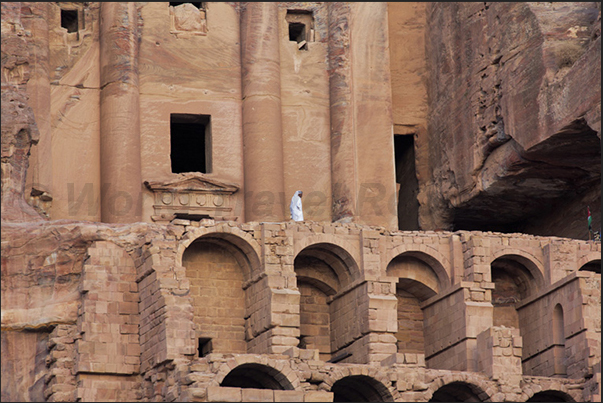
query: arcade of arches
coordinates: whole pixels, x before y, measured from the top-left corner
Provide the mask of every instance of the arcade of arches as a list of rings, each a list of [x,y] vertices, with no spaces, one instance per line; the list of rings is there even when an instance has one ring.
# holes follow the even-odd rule
[[[300,224],[275,225],[273,229],[264,223],[263,242],[272,237],[264,248],[266,261],[280,262],[281,274],[288,284],[287,299],[297,305],[286,307],[265,301],[267,307],[261,308],[249,293],[251,268],[248,257],[239,247],[225,240],[204,236],[198,238],[185,249],[181,260],[189,280],[197,338],[212,341],[205,352],[199,347],[198,358],[213,353],[255,353],[258,345],[271,332],[290,335],[291,343],[283,336],[268,343],[274,351],[281,351],[297,359],[311,359],[333,366],[349,363],[363,364],[379,361],[390,364],[437,370],[460,369],[503,375],[505,371],[571,379],[571,362],[567,358],[567,350],[572,344],[567,325],[567,311],[578,308],[559,302],[540,321],[552,323],[554,331],[550,340],[536,340],[533,311],[543,312],[550,299],[563,300],[567,293],[580,292],[582,285],[597,279],[597,260],[592,260],[563,277],[565,273],[543,272],[542,259],[543,245],[550,249],[551,243],[534,242],[537,237],[529,237],[524,248],[511,248],[504,254],[504,236],[461,233],[461,249],[467,249],[463,255],[482,253],[486,262],[488,249],[480,247],[486,236],[493,256],[486,270],[475,264],[471,283],[459,283],[449,259],[454,256],[455,238],[452,234],[440,234],[422,238],[422,244],[391,251],[384,271],[372,274],[373,282],[362,278],[363,266],[358,266],[358,253],[363,253],[365,277],[367,273],[366,257],[384,250],[378,244],[386,239],[382,234],[343,226],[348,232],[346,239],[357,237],[364,249],[342,244],[337,236],[324,234],[314,242],[296,249],[294,245],[315,232]],[[329,389],[334,401],[387,401],[395,399],[386,386],[365,375],[353,375],[334,382]],[[454,323],[456,313],[450,310],[453,301],[461,301],[459,307],[479,306],[482,323],[491,325],[494,336],[477,338],[478,363],[467,361],[451,365],[451,357],[471,345],[466,326]],[[239,366],[220,383],[222,389],[284,390],[282,383],[272,380],[279,373],[257,366]],[[462,382],[453,382],[433,391],[429,401],[482,401],[484,392]],[[255,309],[271,309],[273,326],[278,317],[282,322],[264,333],[251,332],[250,317]],[[552,289],[545,279],[556,277],[566,285]],[[506,359],[506,349],[494,348],[497,340],[500,346],[510,345],[511,356]],[[449,329],[456,330],[457,340],[450,342]],[[432,329],[439,327],[442,334],[434,338]],[[289,225],[298,227],[295,232],[288,232]],[[448,310],[442,311],[441,304],[447,301]],[[280,340],[284,346],[277,348],[275,340]],[[353,326],[366,328],[355,333]],[[509,368],[499,366],[505,359]],[[549,366],[538,363],[551,360]],[[462,299],[466,289],[469,299]],[[584,336],[576,335],[573,342]]]
[[[481,401],[556,399],[560,401],[593,401],[599,399],[600,351],[600,243],[531,236],[472,232],[394,232],[353,224],[276,223],[226,224],[207,222],[203,224],[175,219],[170,233],[149,233],[150,241],[135,244],[129,226],[121,239],[117,230],[97,224],[86,230],[112,240],[91,245],[82,258],[84,311],[73,310],[78,323],[39,329],[39,337],[19,338],[19,332],[3,336],[3,350],[12,351],[17,343],[34,344],[50,339],[50,356],[66,356],[87,360],[77,366],[89,370],[54,381],[90,400],[98,399],[97,381],[106,382],[120,399],[128,400],[138,391],[149,398],[209,401]],[[50,360],[42,371],[35,363],[40,359],[32,356],[21,363],[33,377],[63,370],[64,360]],[[81,332],[89,328],[102,329],[106,321],[119,321],[121,335],[92,338]],[[3,255],[9,263],[36,243],[15,245]],[[10,302],[3,306],[3,318],[24,314],[11,308]],[[56,264],[51,250],[44,264],[50,268]],[[120,269],[119,276],[99,277]],[[8,281],[13,275],[8,271],[2,280]]]

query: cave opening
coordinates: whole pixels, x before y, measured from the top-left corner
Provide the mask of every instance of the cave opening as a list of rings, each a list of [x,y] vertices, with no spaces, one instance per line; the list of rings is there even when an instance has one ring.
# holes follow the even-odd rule
[[[490,231],[506,233],[522,233],[540,236],[555,236],[587,240],[597,234],[590,233],[587,224],[588,208],[592,213],[593,231],[600,231],[601,206],[601,143],[596,131],[589,127],[583,119],[577,119],[527,151],[512,139],[500,148],[500,155],[496,163],[486,164],[476,176],[476,188],[460,190],[453,205],[449,203],[451,231]]]

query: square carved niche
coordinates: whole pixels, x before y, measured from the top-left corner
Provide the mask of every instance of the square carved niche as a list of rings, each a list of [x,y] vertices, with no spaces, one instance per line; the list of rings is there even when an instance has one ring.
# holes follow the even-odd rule
[[[175,34],[178,38],[182,38],[199,35],[207,35],[206,6],[207,3],[203,2],[169,2],[170,28],[170,33]]]

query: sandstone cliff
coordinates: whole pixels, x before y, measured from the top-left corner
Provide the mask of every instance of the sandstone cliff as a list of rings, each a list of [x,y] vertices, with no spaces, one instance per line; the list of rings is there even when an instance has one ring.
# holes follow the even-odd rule
[[[427,10],[426,50],[430,77],[428,88],[429,109],[428,135],[430,176],[421,186],[420,198],[422,227],[495,230],[565,236],[587,239],[586,206],[590,205],[594,223],[600,223],[600,78],[601,72],[600,3],[538,3],[432,3]]]
[[[37,143],[39,136],[32,109],[28,104],[28,98],[26,92],[26,85],[29,79],[29,56],[27,36],[21,22],[21,3],[2,3],[2,23],[1,27],[2,39],[2,74],[1,78],[2,92],[2,115],[1,142],[2,146],[1,165],[1,197],[2,203],[1,212],[3,221],[34,221],[42,218],[24,199],[24,191],[27,169],[29,165],[28,159],[32,145]]]

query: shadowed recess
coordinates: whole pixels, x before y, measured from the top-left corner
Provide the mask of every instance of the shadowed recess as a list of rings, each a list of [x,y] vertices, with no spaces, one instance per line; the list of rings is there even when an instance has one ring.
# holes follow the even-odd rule
[[[443,386],[435,392],[429,402],[481,402],[477,394],[473,391],[471,386],[462,382],[454,382]]]
[[[360,375],[355,375],[342,378],[333,384],[331,390],[333,393],[333,402],[392,402],[393,398],[385,386],[380,382],[368,376]]]
[[[275,369],[265,365],[257,364],[243,364],[233,369],[223,380],[220,385],[224,387],[252,388],[257,389],[284,390],[293,390],[293,387],[288,379],[282,373]]]
[[[533,395],[527,402],[573,402],[575,401],[572,397],[565,393],[560,391],[542,391]]]

